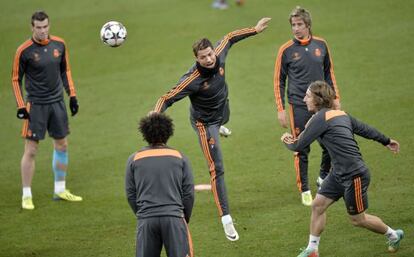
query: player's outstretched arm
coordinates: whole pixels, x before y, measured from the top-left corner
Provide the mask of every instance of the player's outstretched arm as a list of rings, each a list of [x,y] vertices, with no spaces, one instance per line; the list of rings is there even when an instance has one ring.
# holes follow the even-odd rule
[[[396,154],[397,153],[399,152],[400,148],[399,142],[395,141],[397,140],[390,139],[390,143],[387,145],[386,146],[389,150]]]
[[[268,26],[268,24],[271,19],[272,18],[267,17],[263,17],[265,18],[260,19],[255,27],[255,31],[256,29],[257,33],[260,33],[265,30]]]

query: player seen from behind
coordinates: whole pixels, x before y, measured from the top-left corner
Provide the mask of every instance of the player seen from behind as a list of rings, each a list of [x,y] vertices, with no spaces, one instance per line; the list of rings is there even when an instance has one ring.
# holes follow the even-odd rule
[[[137,219],[136,257],[159,257],[164,244],[168,257],[193,257],[193,251],[191,237],[187,224],[191,216],[194,200],[194,188],[193,177],[189,161],[182,153],[167,146],[167,141],[173,134],[173,124],[171,119],[164,114],[154,113],[142,118],[139,124],[139,130],[149,145],[134,153],[130,156],[127,162],[125,184],[128,203]]]

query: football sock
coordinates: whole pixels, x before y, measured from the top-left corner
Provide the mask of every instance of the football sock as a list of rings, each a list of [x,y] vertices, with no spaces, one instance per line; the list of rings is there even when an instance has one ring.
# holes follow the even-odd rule
[[[54,192],[56,193],[60,193],[64,192],[66,188],[65,185],[65,180],[61,181],[55,181],[54,184]]]
[[[53,161],[52,165],[54,174],[55,188],[55,193],[57,188],[56,189],[57,183],[55,182],[60,182],[64,181],[67,173],[66,173],[68,162],[68,155],[67,151],[59,151],[55,149],[53,153]],[[62,189],[62,183],[58,183],[59,190],[60,189]],[[63,187],[64,187],[64,183],[63,183]],[[64,189],[60,192],[64,191]]]
[[[394,230],[388,226],[387,233],[386,231],[385,236],[390,240],[394,240],[398,239],[398,236],[395,230]]]
[[[23,198],[30,197],[32,197],[31,188],[32,187],[23,187]]]
[[[308,249],[313,249],[311,250],[316,249],[317,251],[319,243],[320,239],[321,238],[316,236],[310,235],[309,236],[309,242],[307,248]]]
[[[232,223],[232,219],[230,215],[228,214],[223,216],[222,215],[221,220],[223,225],[227,224]]]

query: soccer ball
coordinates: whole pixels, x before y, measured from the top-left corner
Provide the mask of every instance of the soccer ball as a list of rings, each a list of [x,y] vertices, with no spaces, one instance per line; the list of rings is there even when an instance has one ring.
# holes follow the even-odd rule
[[[125,27],[119,22],[115,21],[109,21],[102,26],[100,33],[101,39],[103,43],[111,47],[117,47],[121,45],[126,39],[127,35],[127,31]]]

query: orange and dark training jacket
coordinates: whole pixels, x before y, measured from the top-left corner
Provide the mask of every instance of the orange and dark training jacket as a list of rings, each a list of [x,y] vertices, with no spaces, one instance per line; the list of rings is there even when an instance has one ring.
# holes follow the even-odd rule
[[[18,108],[23,108],[25,105],[22,88],[23,78],[26,94],[26,101],[31,103],[40,104],[48,104],[63,100],[63,88],[70,97],[76,96],[76,93],[72,78],[69,62],[68,52],[64,40],[55,36],[51,36],[45,43],[40,43],[31,38],[18,47],[14,59],[12,71],[12,85]]]

